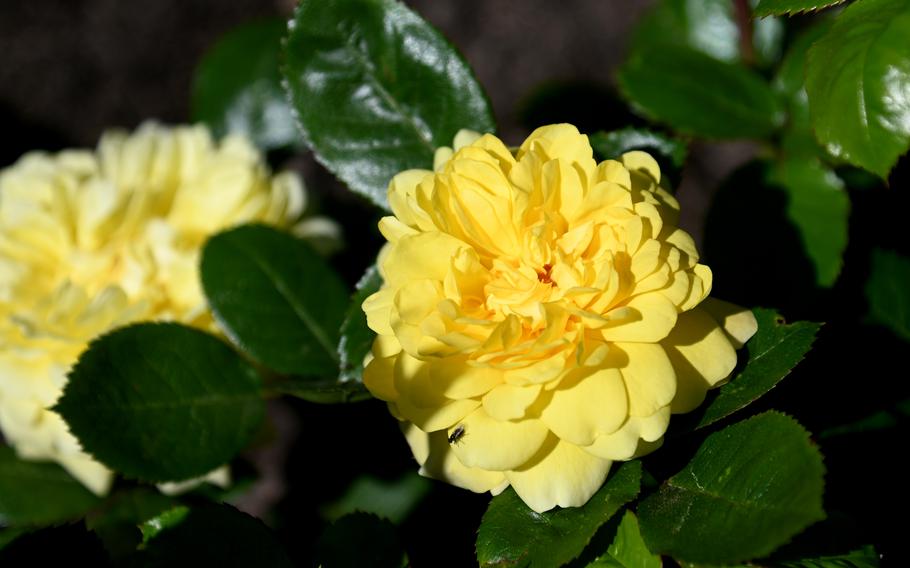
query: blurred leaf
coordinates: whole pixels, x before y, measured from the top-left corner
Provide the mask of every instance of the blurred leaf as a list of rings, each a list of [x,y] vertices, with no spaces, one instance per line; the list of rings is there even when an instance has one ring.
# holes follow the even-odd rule
[[[341,382],[335,379],[315,380],[310,379],[292,378],[275,383],[271,388],[278,393],[296,397],[311,402],[321,404],[352,403],[372,399],[372,396],[362,383],[353,381]]]
[[[560,508],[539,514],[527,507],[511,487],[492,499],[479,527],[476,548],[478,561],[482,567],[545,566],[560,566],[578,556],[594,536],[598,529],[639,493],[642,471],[640,461],[631,461],[623,464],[611,473],[603,487],[582,507]]]
[[[720,420],[747,406],[768,392],[781,380],[801,361],[811,348],[821,324],[806,321],[785,324],[783,318],[773,310],[758,308],[753,311],[758,323],[758,331],[747,343],[745,347],[746,362],[742,369],[725,385],[719,389],[717,397],[706,406],[697,427],[704,427]]]
[[[4,527],[6,528],[0,528],[0,551],[21,536],[27,533],[27,529]]]
[[[394,0],[303,0],[296,11],[287,43],[285,77],[304,136],[320,161],[350,187],[387,209],[386,190],[393,175],[411,168],[431,168],[436,148],[451,145],[457,131],[464,128],[489,133],[496,128],[486,97],[467,64],[456,50],[431,26],[403,4]]]
[[[226,505],[203,505],[191,509],[181,522],[161,530],[136,557],[135,567],[169,566],[259,566],[279,568],[294,566],[279,541],[261,521]]]
[[[360,568],[369,566],[386,567],[402,567],[407,565],[407,557],[400,543],[395,527],[387,520],[381,519],[372,514],[360,512],[348,515],[340,519],[327,528],[318,541],[314,565],[319,566],[345,568]],[[440,551],[441,557],[445,553]]]
[[[635,51],[621,68],[618,77],[620,86],[627,99],[651,118],[665,123],[683,133],[712,138],[761,138],[770,135],[780,124],[783,114],[778,100],[765,80],[751,70],[736,64],[722,62],[688,48],[655,45]]]
[[[889,429],[898,425],[898,420],[893,413],[886,410],[882,410],[864,418],[845,424],[829,428],[821,432],[818,436],[819,440],[825,440],[844,435],[873,432]]]
[[[178,505],[162,512],[142,522],[139,526],[142,536],[142,543],[146,545],[163,531],[176,527],[185,520],[189,513],[190,509],[186,506]]]
[[[818,141],[834,156],[873,172],[885,179],[900,156],[910,148],[910,51],[907,39],[910,35],[910,3],[905,0],[864,0],[852,4],[836,19],[831,28],[809,51],[806,86],[812,121]]]
[[[588,565],[588,568],[661,568],[662,564],[660,557],[651,553],[647,548],[641,536],[637,517],[630,511],[626,511],[618,528],[615,537],[606,554],[600,557]]]
[[[104,500],[101,506],[92,511],[86,520],[86,526],[100,538],[109,556],[116,561],[121,561],[131,556],[142,542],[142,535],[139,526],[142,522],[155,516],[175,505],[175,500],[162,494],[150,487],[137,487],[126,490],[118,490]]]
[[[666,134],[648,129],[628,127],[623,129],[609,132],[598,132],[590,135],[590,142],[596,154],[602,159],[616,159],[626,152],[634,150],[642,150],[647,152],[657,159],[661,166],[662,174],[669,174],[677,181],[686,159],[688,151],[687,145],[684,141]]]
[[[792,15],[798,13],[817,10],[843,3],[846,0],[758,0],[757,5],[753,12],[755,17],[763,17],[773,15]]]
[[[769,179],[784,189],[788,198],[787,215],[801,235],[804,250],[814,266],[817,284],[821,287],[832,287],[837,280],[843,263],[843,256],[848,240],[848,221],[850,210],[850,201],[842,180],[832,171],[817,160],[805,157],[786,158],[776,164]]]
[[[285,21],[279,18],[272,18],[238,27],[221,38],[206,54],[197,68],[193,88],[192,104],[194,120],[208,123],[216,137],[235,132],[247,136],[259,147],[266,150],[295,145],[299,139],[290,105],[281,83],[280,60],[281,40],[287,28]]]
[[[369,352],[376,334],[367,325],[366,316],[361,306],[365,299],[380,289],[382,279],[375,265],[369,268],[356,285],[356,290],[351,299],[341,327],[338,351],[340,362],[340,382],[353,381],[362,382],[363,364],[364,359]]]
[[[870,272],[866,287],[866,296],[869,307],[869,317],[873,322],[886,326],[903,339],[910,341],[910,271],[910,259],[891,251],[876,249],[872,252]]]
[[[264,406],[260,396],[260,379],[257,373],[228,346],[208,333],[173,323],[142,323],[119,329],[93,341],[72,370],[62,398],[56,407],[86,451],[114,470],[129,476],[154,482],[183,480],[203,475],[230,460],[251,440],[263,418]]]
[[[811,524],[823,518],[822,500],[824,469],[821,456],[809,439],[809,434],[795,420],[777,412],[767,412],[726,428],[708,437],[685,468],[664,483],[657,492],[643,501],[638,508],[642,534],[649,550],[673,556],[676,560],[713,564],[735,563],[767,555]]]
[[[27,532],[20,535],[0,549],[0,567],[16,567],[33,566],[40,567],[61,565],[61,560],[95,568],[103,568],[112,565],[98,537],[86,529],[83,523],[75,523]]]
[[[12,448],[0,445],[0,526],[40,526],[76,519],[98,504],[99,500],[95,496],[57,464],[20,460]]]
[[[322,508],[322,515],[332,522],[356,511],[375,514],[380,517],[389,519],[393,523],[397,525],[403,522],[420,501],[430,490],[432,482],[414,472],[408,472],[396,480],[386,481],[367,475],[360,476],[351,483],[341,498]]]
[[[636,50],[657,43],[688,47],[722,61],[734,63],[742,59],[740,33],[735,17],[733,2],[726,0],[663,0],[647,13],[636,28],[632,40],[632,49]],[[752,20],[753,47],[760,64],[769,65],[775,62],[780,53],[783,36],[783,24],[774,18]]]
[[[202,254],[201,273],[202,284],[216,319],[234,343],[264,365],[281,373],[337,377],[338,357],[336,350],[339,330],[347,303],[346,287],[331,267],[304,241],[281,231],[261,225],[247,225],[218,234],[207,242]]]
[[[788,561],[776,563],[775,567],[782,568],[878,568],[880,565],[879,557],[873,546],[868,546],[858,550],[854,551],[844,555],[829,556]]]

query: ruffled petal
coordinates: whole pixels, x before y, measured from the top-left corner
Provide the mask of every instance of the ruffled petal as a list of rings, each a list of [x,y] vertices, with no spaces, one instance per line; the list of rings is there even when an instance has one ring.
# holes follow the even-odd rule
[[[540,420],[530,419],[515,421],[501,421],[490,417],[482,407],[476,409],[457,424],[448,430],[447,435],[452,436],[458,428],[459,438],[451,444],[452,450],[463,465],[489,470],[502,471],[519,467],[533,457],[539,450],[549,434],[549,430]]]

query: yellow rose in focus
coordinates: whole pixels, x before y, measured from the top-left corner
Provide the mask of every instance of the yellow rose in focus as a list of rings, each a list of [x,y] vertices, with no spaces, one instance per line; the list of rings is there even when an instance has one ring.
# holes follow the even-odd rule
[[[61,395],[68,371],[91,339],[115,327],[141,320],[172,320],[207,329],[213,326],[199,282],[198,265],[202,245],[211,234],[234,225],[256,221],[294,228],[305,235],[317,228],[317,238],[338,230],[326,220],[298,221],[305,205],[305,191],[297,175],[285,173],[272,177],[259,153],[243,138],[230,136],[217,143],[202,126],[169,128],[149,123],[133,134],[113,131],[104,135],[95,151],[65,151],[58,154],[31,153],[0,173],[0,430],[23,459],[55,460],[95,493],[106,493],[112,474],[83,451],[59,415],[49,410]]]
[[[534,511],[583,505],[603,483],[613,461],[634,458],[659,447],[672,413],[688,412],[702,402],[707,390],[727,378],[736,364],[736,351],[758,327],[752,313],[708,298],[712,272],[701,264],[691,236],[676,227],[679,203],[661,187],[658,164],[645,152],[632,152],[597,164],[587,137],[565,124],[538,128],[514,154],[495,136],[460,133],[454,148],[437,151],[435,172],[412,170],[397,175],[388,187],[393,216],[382,218],[379,228],[388,241],[377,262],[385,285],[363,303],[370,327],[378,334],[363,378],[366,385],[397,417],[423,474],[478,492],[499,493],[510,485]]]

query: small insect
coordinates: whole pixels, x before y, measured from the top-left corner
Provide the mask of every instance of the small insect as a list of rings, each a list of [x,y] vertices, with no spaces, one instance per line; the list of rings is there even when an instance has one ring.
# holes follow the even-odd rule
[[[448,438],[448,442],[451,444],[456,444],[461,440],[465,433],[465,427],[463,424],[459,424]]]

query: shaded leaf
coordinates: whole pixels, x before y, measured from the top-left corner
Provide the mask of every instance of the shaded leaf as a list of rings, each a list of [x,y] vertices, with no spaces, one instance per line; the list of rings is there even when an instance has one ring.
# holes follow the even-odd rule
[[[81,516],[100,502],[95,496],[57,464],[20,460],[12,448],[0,445],[0,526],[34,526],[47,525],[75,519]]]
[[[910,341],[910,270],[910,259],[891,251],[876,249],[872,252],[870,272],[865,291],[869,309],[869,320],[885,326],[905,340]]]
[[[844,555],[828,556],[788,561],[777,563],[776,566],[780,568],[878,568],[880,565],[879,557],[873,546],[868,546]]]
[[[315,380],[294,378],[275,383],[271,388],[275,392],[292,396],[315,403],[326,404],[359,402],[373,398],[362,382],[354,381],[340,382],[336,379]]]
[[[321,511],[324,517],[332,521],[357,511],[374,514],[398,524],[405,520],[431,488],[431,482],[415,472],[408,472],[399,478],[388,481],[367,475],[360,476],[351,483],[339,499],[323,507]]]
[[[761,138],[769,135],[782,123],[783,113],[780,104],[767,82],[754,72],[742,66],[717,60],[688,48],[656,44],[633,52],[619,71],[618,80],[625,97],[650,118],[665,123],[680,132],[711,138]]]
[[[847,162],[864,168],[885,178],[900,156],[910,148],[910,50],[906,39],[910,36],[910,2],[903,0],[865,0],[852,4],[838,17],[829,31],[809,49],[806,86],[812,122],[818,141],[830,154]]]
[[[351,299],[341,327],[338,349],[340,364],[340,381],[362,381],[363,365],[364,359],[369,352],[376,334],[367,325],[366,316],[361,306],[366,298],[376,292],[383,283],[376,266],[371,266],[357,284],[355,292]]]
[[[236,132],[247,136],[259,147],[266,150],[289,146],[298,142],[299,138],[290,105],[281,83],[280,64],[281,40],[286,30],[286,23],[281,18],[271,18],[238,27],[221,38],[206,54],[197,68],[193,85],[192,112],[194,120],[204,122],[210,126],[217,137]]]
[[[786,324],[781,316],[773,310],[757,308],[753,312],[758,323],[758,331],[747,343],[744,349],[746,360],[745,365],[727,384],[720,388],[717,396],[704,409],[698,427],[703,427],[716,422],[750,404],[768,392],[794,368],[805,356],[811,348],[821,324],[812,322],[796,322],[792,324]]]
[[[763,17],[773,15],[792,15],[798,13],[818,10],[843,3],[846,0],[758,0],[758,3],[753,12],[754,16],[759,17]]]
[[[682,561],[715,564],[735,563],[767,555],[811,524],[823,518],[822,499],[824,469],[821,456],[809,439],[808,433],[793,419],[777,412],[766,412],[720,431],[708,437],[685,468],[661,485],[659,490],[640,504],[638,511],[642,534],[649,549]]]
[[[387,209],[386,192],[390,179],[399,172],[414,168],[431,168],[436,148],[450,145],[459,128],[491,133],[496,127],[485,95],[462,56],[431,26],[397,0],[303,0],[297,8],[287,40],[285,78],[304,136],[320,161],[351,188]]]
[[[256,371],[223,342],[202,331],[172,323],[142,323],[119,329],[93,341],[72,370],[62,398],[54,409],[61,413],[85,450],[111,468],[128,476],[155,482],[184,480],[206,474],[233,458],[253,437],[264,415],[264,406],[260,396],[260,379]]]
[[[276,229],[260,225],[247,225],[218,234],[211,238],[204,247],[201,264],[202,284],[216,319],[234,343],[264,365],[281,373],[336,377],[338,364],[337,346],[339,330],[347,303],[347,288],[331,267],[304,241]]]
[[[606,553],[588,565],[588,568],[661,568],[662,564],[660,557],[651,553],[647,548],[641,536],[638,519],[632,511],[626,511],[618,528],[613,541]]]
[[[612,472],[601,489],[582,507],[557,509],[542,513],[536,513],[525,505],[511,487],[492,499],[478,530],[477,545],[477,559],[482,567],[542,566],[560,566],[578,556],[591,540],[599,528],[618,512],[621,507],[635,498],[639,494],[642,471],[640,461],[626,462]]]
[[[602,159],[616,159],[626,152],[634,150],[643,150],[652,155],[660,163],[662,175],[673,178],[673,186],[677,182],[687,156],[688,151],[687,144],[682,140],[660,132],[641,128],[628,127],[623,129],[609,132],[598,132],[590,135],[590,142],[596,154]]]
[[[318,541],[315,562],[317,566],[348,568],[355,568],[369,566],[402,567],[407,565],[407,557],[400,543],[396,529],[390,522],[368,513],[360,513],[347,514],[327,528]]]
[[[0,549],[0,566],[8,567],[33,566],[57,566],[63,558],[71,561],[77,561],[79,565],[103,568],[112,565],[99,539],[81,523],[76,523],[37,530],[22,534]]]

